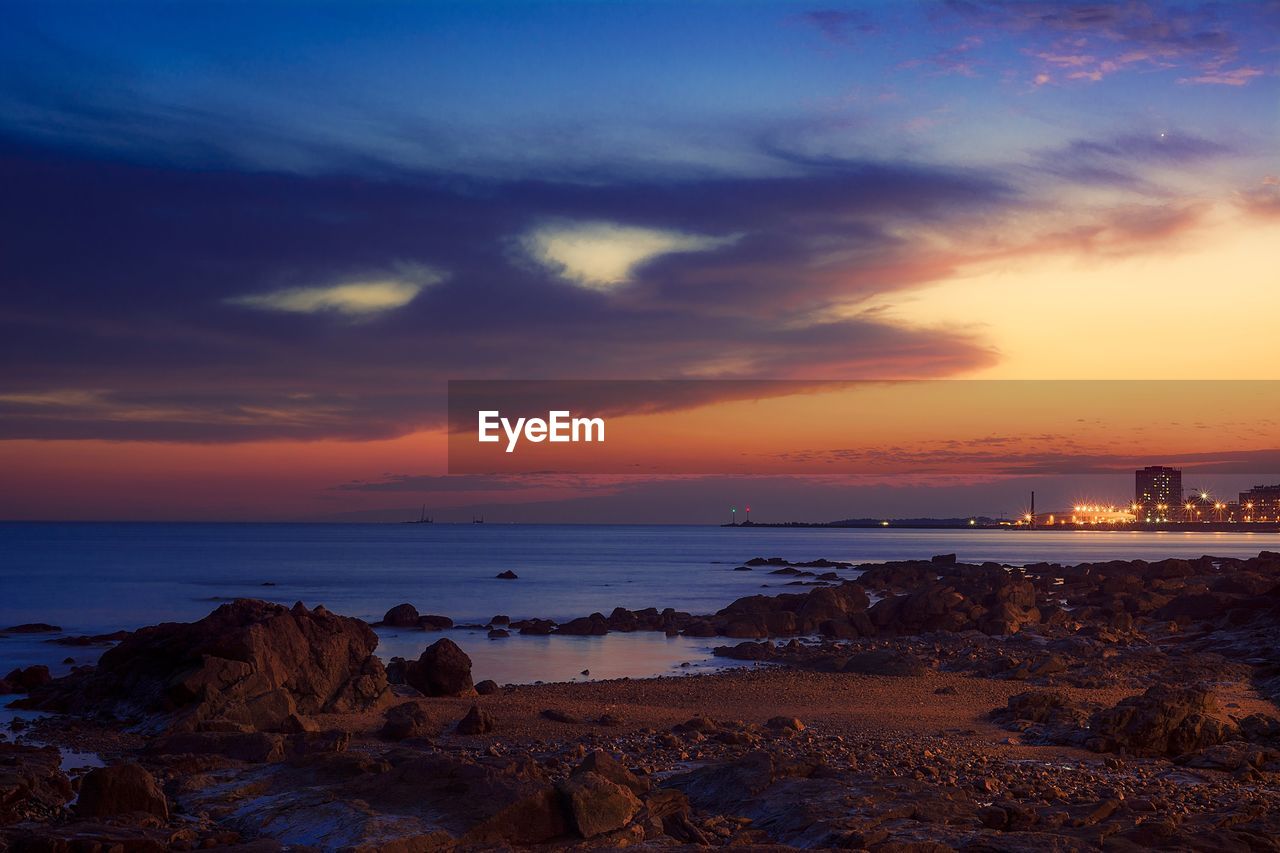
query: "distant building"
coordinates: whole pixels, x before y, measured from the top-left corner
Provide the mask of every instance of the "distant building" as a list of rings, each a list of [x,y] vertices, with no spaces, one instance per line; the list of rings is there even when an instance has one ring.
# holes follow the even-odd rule
[[[1243,521],[1280,521],[1280,484],[1267,486],[1258,485],[1245,492],[1239,494],[1238,511]]]
[[[1162,466],[1149,466],[1135,471],[1135,491],[1134,510],[1139,520],[1147,522],[1156,522],[1173,520],[1182,507],[1182,473],[1180,469]]]

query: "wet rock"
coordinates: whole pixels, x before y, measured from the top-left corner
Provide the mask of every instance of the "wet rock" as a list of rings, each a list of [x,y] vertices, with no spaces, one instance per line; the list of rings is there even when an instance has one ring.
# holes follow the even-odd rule
[[[579,617],[559,626],[554,633],[575,636],[603,636],[609,632],[609,622],[602,614],[597,612],[585,617]]]
[[[511,580],[518,579],[518,575],[514,572],[510,570],[506,570],[496,575],[496,579],[504,579]]]
[[[61,770],[61,758],[59,750],[52,746],[36,747],[0,742],[0,826],[28,820],[47,820],[57,815],[74,794],[70,781]]]
[[[622,607],[616,607],[610,614],[606,621],[608,630],[622,632],[632,632],[641,628],[641,618],[634,612]]]
[[[846,583],[836,587],[823,587],[807,593],[787,594],[775,596],[757,595],[740,598],[716,614],[714,618],[718,633],[728,637],[749,639],[815,633],[823,622],[834,620],[848,625],[856,619],[870,628],[862,613],[867,609],[868,600],[865,590],[856,583]],[[851,633],[862,633],[858,627],[850,628]]]
[[[411,628],[417,627],[420,617],[419,613],[414,605],[407,603],[402,603],[388,610],[384,616],[380,624],[389,627]]]
[[[555,630],[555,624],[552,620],[542,619],[528,619],[511,623],[511,627],[518,629],[521,635],[533,635],[538,636],[549,635]]]
[[[687,625],[683,631],[684,636],[699,638],[717,637],[717,630],[714,624],[708,620],[694,620]]]
[[[35,690],[24,703],[26,707],[77,713],[105,713],[120,718],[144,716],[152,729],[197,730],[209,721],[222,720],[261,731],[277,730],[290,715],[363,711],[378,706],[389,693],[383,665],[372,655],[379,638],[363,621],[335,615],[320,606],[311,611],[301,604],[288,608],[266,602],[242,599],[222,606],[195,623],[168,623],[139,630],[103,654],[96,668],[81,670]]]
[[[407,664],[405,674],[406,683],[428,696],[463,696],[472,694],[474,690],[471,673],[472,665],[470,658],[452,640],[444,638],[427,647],[417,661]]]
[[[489,624],[495,626],[507,625],[511,623],[510,617],[503,615],[496,615],[489,620]]]
[[[487,633],[487,637],[490,639],[504,639],[510,637],[510,631],[503,629],[490,629]]]
[[[566,801],[572,826],[583,837],[589,839],[625,827],[641,809],[641,802],[628,788],[614,782],[595,772],[586,771],[573,774],[560,788]]]
[[[82,818],[99,818],[140,812],[156,816],[162,820],[167,820],[169,815],[168,802],[156,779],[143,767],[135,763],[128,763],[91,770],[82,780],[75,813]]]
[[[417,620],[418,626],[426,630],[442,630],[454,627],[454,622],[450,617],[439,615],[423,615]]]
[[[473,704],[468,712],[456,726],[456,730],[459,734],[468,735],[478,735],[492,732],[496,727],[496,719],[491,713]]]
[[[718,646],[713,649],[713,655],[739,660],[770,660],[776,658],[778,654],[774,644],[769,642],[758,642],[747,641],[731,646]]]
[[[478,695],[491,695],[499,692],[499,685],[493,680],[487,679],[476,683],[475,688]]]

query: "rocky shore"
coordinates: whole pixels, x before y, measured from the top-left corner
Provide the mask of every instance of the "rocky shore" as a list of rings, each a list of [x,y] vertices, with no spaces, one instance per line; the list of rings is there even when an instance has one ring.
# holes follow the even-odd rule
[[[496,617],[486,627],[497,640],[506,633],[589,635],[640,630],[725,639],[715,652],[741,668],[690,677],[506,686],[485,679],[446,634],[453,622],[404,603],[390,608],[382,624],[439,633],[417,659],[379,660],[371,626],[326,610],[239,599],[196,622],[161,624],[123,635],[94,665],[55,679],[37,666],[7,674],[0,685],[17,707],[43,713],[0,738],[0,851],[318,850],[403,851],[714,846],[734,849],[999,850],[1280,850],[1280,553],[1254,557],[1023,566],[967,565],[950,557],[872,565],[757,557],[739,567],[791,583],[794,592],[746,597],[713,614],[617,609],[565,621]],[[69,770],[65,756],[95,753],[106,766]]]

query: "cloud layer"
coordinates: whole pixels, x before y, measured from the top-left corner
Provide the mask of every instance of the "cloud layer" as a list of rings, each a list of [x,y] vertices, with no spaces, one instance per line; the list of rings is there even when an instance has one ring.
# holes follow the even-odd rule
[[[1157,123],[1135,112],[1187,82],[1229,82],[1217,96],[1252,96],[1275,79],[1264,50],[1276,5],[953,2],[863,9],[766,7],[745,18],[741,35],[656,59],[616,48],[650,36],[665,44],[671,27],[623,15],[611,36],[550,8],[522,22],[561,51],[526,63],[537,44],[490,45],[485,21],[453,20],[479,34],[438,46],[446,59],[423,70],[421,45],[388,23],[367,22],[376,52],[316,20],[284,37],[239,8],[225,26],[260,37],[231,60],[194,11],[172,17],[173,43],[143,44],[114,38],[114,19],[101,30],[32,5],[1,35],[0,222],[6,236],[0,314],[0,377],[0,438],[99,438],[231,442],[268,438],[385,437],[442,424],[444,383],[450,378],[847,378],[956,376],[995,364],[1000,348],[977,324],[908,325],[891,309],[918,288],[956,281],[974,264],[1073,248],[1083,257],[1148,250],[1192,228],[1222,199],[1253,217],[1274,217],[1276,186],[1232,163],[1258,157],[1256,137],[1168,108]],[[1083,82],[1141,69],[1162,82],[1062,112],[1034,110],[1053,87],[1030,89],[1031,73]],[[1222,169],[1211,190],[1177,186],[1179,174]],[[690,32],[716,36],[730,19],[702,9]],[[183,74],[172,68],[173,44],[191,48]],[[440,30],[419,19],[407,34],[428,41]],[[349,64],[325,78],[315,57]],[[398,9],[388,16],[444,14],[425,7]],[[463,63],[451,50],[470,51],[489,65]],[[860,80],[883,83],[871,97]]]

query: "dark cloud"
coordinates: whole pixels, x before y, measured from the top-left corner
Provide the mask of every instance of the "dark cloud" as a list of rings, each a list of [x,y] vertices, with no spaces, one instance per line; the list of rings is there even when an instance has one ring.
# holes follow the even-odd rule
[[[907,163],[833,160],[794,164],[792,177],[644,181],[628,176],[592,182],[466,180],[439,174],[301,175],[132,163],[10,141],[0,145],[0,223],[6,231],[5,287],[0,309],[0,359],[14,367],[0,381],[0,437],[83,437],[223,441],[284,437],[362,437],[394,435],[442,421],[444,380],[471,377],[669,378],[707,375],[822,378],[943,375],[989,363],[991,352],[962,333],[901,328],[877,315],[828,316],[829,306],[929,281],[950,271],[945,261],[921,259],[901,233],[917,224],[940,225],[1021,203],[1016,190],[990,173]],[[607,294],[575,286],[529,258],[520,241],[532,228],[560,221],[602,221],[727,239],[719,249],[661,257],[634,270],[633,283]],[[299,313],[255,310],[228,300],[248,295],[379,279],[406,265],[424,265],[443,274],[403,307],[354,319],[337,312]]]

